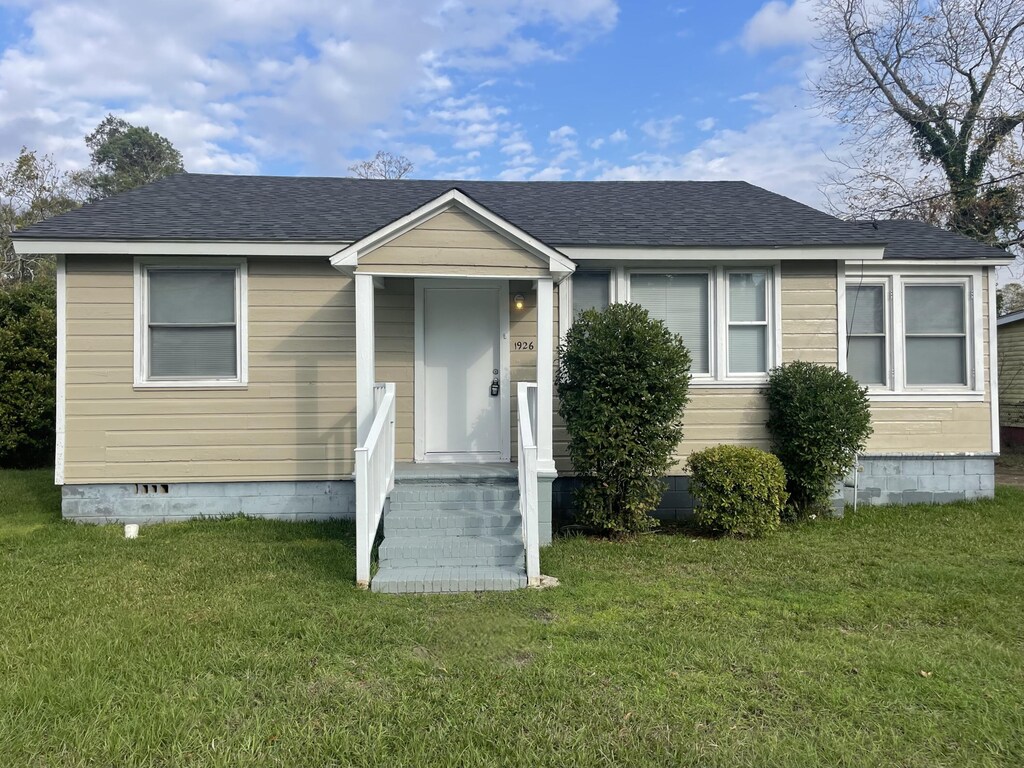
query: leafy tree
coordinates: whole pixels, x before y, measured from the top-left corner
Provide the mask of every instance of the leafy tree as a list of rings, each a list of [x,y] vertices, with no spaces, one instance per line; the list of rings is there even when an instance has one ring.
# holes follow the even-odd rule
[[[378,151],[374,157],[349,166],[349,170],[354,176],[364,179],[400,179],[412,172],[414,165],[409,159],[401,155],[397,155],[384,151]]]
[[[17,160],[0,164],[0,286],[13,282],[27,281],[43,275],[53,274],[53,256],[22,257],[15,253],[11,236],[14,230],[26,227],[79,206],[86,192],[78,175],[58,169],[52,157],[22,147]]]
[[[1007,248],[1024,244],[1024,165],[1021,126],[1024,120],[1024,0],[817,0],[825,64],[814,86],[821,102],[832,115],[851,128],[855,161],[834,176],[829,185],[834,207],[843,212],[928,220],[989,244]]]
[[[86,176],[93,200],[123,192],[173,174],[184,172],[181,154],[169,140],[145,126],[135,126],[121,118],[110,114],[84,139],[91,154],[92,165]]]
[[[55,371],[56,343],[55,282],[49,278],[8,286],[0,291],[0,467],[35,467],[48,465],[53,461],[55,413]]]
[[[603,311],[586,310],[575,320],[561,349],[557,379],[559,410],[569,433],[569,455],[582,484],[576,494],[577,518],[585,524],[616,534],[632,534],[652,527],[651,515],[665,492],[664,478],[674,463],[674,453],[682,437],[682,416],[688,397],[691,357],[680,336],[670,332],[661,321],[651,319],[646,310],[635,304],[613,304]]]
[[[997,314],[1001,316],[1010,313],[1024,310],[1024,287],[1019,283],[1010,283],[997,290]]]

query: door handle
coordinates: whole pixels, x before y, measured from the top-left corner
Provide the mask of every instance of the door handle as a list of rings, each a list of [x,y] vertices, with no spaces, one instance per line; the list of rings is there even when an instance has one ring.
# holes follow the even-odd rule
[[[498,377],[494,377],[490,385],[490,396],[494,397],[498,396],[500,392],[500,381]]]

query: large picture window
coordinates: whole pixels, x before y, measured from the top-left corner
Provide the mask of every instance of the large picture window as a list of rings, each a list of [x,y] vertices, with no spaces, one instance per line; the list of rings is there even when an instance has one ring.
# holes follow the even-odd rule
[[[245,382],[243,348],[244,264],[236,262],[204,265],[157,263],[138,265],[137,277],[140,283],[137,295],[141,300],[139,324],[136,385],[175,385],[240,384]]]
[[[707,274],[652,274],[632,274],[630,285],[631,301],[641,305],[655,318],[663,321],[671,332],[681,335],[691,354],[691,372],[709,374],[710,368],[709,278]]]

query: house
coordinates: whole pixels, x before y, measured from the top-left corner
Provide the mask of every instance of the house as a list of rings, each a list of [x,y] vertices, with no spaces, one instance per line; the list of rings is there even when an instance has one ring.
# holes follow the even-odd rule
[[[18,252],[58,255],[58,437],[56,467],[65,518],[83,521],[152,521],[237,513],[293,519],[356,516],[358,582],[370,582],[371,552],[384,518],[374,590],[423,591],[517,587],[539,578],[538,547],[551,539],[551,518],[570,503],[572,481],[564,430],[556,421],[552,380],[557,343],[581,308],[637,301],[685,338],[693,358],[692,392],[676,469],[660,513],[670,517],[688,512],[685,457],[693,450],[723,442],[769,447],[762,386],[769,368],[797,358],[846,368],[870,389],[875,429],[855,481],[860,502],[939,501],[990,496],[999,441],[995,353],[995,266],[1009,262],[1005,253],[919,223],[849,223],[743,182],[504,182],[247,177],[182,174],[37,224],[15,236]]]
[[[997,395],[1001,425],[1000,429],[1002,445],[1008,447],[1019,447],[1024,445],[1024,322],[1024,311],[1016,311],[999,317],[997,321],[999,386]]]

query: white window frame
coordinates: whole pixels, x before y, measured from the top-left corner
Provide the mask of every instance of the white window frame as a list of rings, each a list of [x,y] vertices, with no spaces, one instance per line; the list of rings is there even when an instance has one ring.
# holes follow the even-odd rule
[[[772,312],[773,298],[772,269],[765,267],[748,267],[744,268],[729,268],[724,270],[721,295],[725,306],[723,323],[721,329],[722,342],[719,347],[726,379],[758,377],[762,380],[766,378],[768,373],[775,365],[772,338]],[[765,327],[765,345],[766,371],[762,373],[752,372],[741,372],[733,373],[730,369],[730,359],[728,347],[730,331],[734,327]],[[731,301],[730,276],[734,274],[752,274],[755,273],[765,273],[765,319],[761,321],[734,321],[731,317]]]
[[[247,260],[243,258],[217,257],[195,258],[180,258],[142,257],[134,259],[134,388],[139,389],[240,389],[248,387],[248,337]],[[219,270],[235,269],[236,375],[231,377],[168,379],[150,379],[149,374],[149,269]]]
[[[849,340],[851,336],[866,336],[866,334],[852,334],[847,317],[847,302],[846,293],[849,288],[872,287],[878,287],[882,288],[883,320],[882,332],[884,344],[884,354],[883,363],[885,378],[884,384],[872,384],[866,385],[869,389],[888,390],[892,387],[894,379],[893,360],[893,339],[891,317],[891,305],[892,283],[889,278],[870,277],[863,280],[853,281],[847,280],[841,288],[844,300],[842,316],[840,320],[844,338],[844,349],[843,370],[847,369],[848,364]]]
[[[879,402],[907,402],[922,401],[945,402],[983,402],[985,397],[984,344],[979,337],[983,324],[983,304],[982,269],[966,272],[930,268],[915,269],[909,268],[886,272],[849,265],[841,289],[843,318],[840,363],[841,370],[847,370],[848,334],[845,318],[845,289],[850,286],[884,284],[884,290],[887,343],[886,347],[888,378],[887,385],[867,385],[869,399]],[[959,286],[964,288],[967,380],[967,385],[909,385],[906,377],[905,287],[918,285]]]
[[[724,385],[743,387],[762,385],[767,381],[769,371],[781,363],[782,357],[781,344],[782,340],[780,307],[781,303],[779,273],[779,263],[766,264],[731,265],[727,268],[720,265],[683,268],[660,268],[622,269],[615,300],[630,302],[631,278],[633,274],[703,274],[708,276],[709,298],[709,371],[705,373],[692,372],[691,386],[720,387]],[[728,275],[734,273],[747,273],[763,271],[766,275],[766,324],[767,330],[766,373],[730,373],[728,369],[728,340],[729,318]]]

